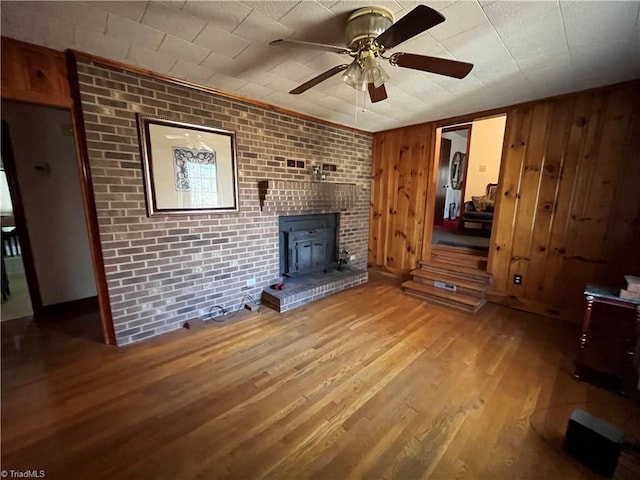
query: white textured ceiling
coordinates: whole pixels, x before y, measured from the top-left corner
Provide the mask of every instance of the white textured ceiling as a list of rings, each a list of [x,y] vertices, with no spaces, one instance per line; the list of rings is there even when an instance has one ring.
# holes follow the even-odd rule
[[[190,0],[164,1],[16,2],[1,1],[2,35],[60,50],[71,48],[185,79],[337,123],[373,132],[488,109],[640,77],[640,1],[593,1],[387,1],[194,1]],[[383,6],[392,11],[397,20],[421,2],[441,12],[447,21],[391,50],[430,55],[471,62],[476,65],[469,76],[461,80],[384,65],[392,79],[387,84],[388,100],[366,106],[366,111],[356,107],[356,93],[337,75],[300,95],[291,95],[286,92],[333,66],[349,62],[349,58],[337,54],[299,48],[271,47],[267,43],[281,37],[343,46],[342,26],[347,14],[358,8],[372,5]]]

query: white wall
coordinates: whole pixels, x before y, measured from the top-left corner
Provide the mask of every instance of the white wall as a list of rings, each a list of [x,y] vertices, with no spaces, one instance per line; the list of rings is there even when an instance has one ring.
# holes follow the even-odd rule
[[[472,196],[481,196],[485,194],[487,184],[498,182],[506,120],[506,115],[473,121],[467,170],[465,194],[465,201],[470,201]]]
[[[12,205],[9,191],[8,184],[4,169],[0,173],[0,211],[3,216],[8,215],[12,215],[13,213]]]
[[[449,166],[449,172],[451,172],[451,166],[454,154],[458,152],[466,153],[467,145],[467,134],[466,136],[467,129],[459,132],[455,131],[442,133],[442,137],[451,140],[451,146]],[[456,217],[460,215],[461,200],[461,190],[455,190],[451,187],[450,180],[450,174],[449,176],[449,181],[447,184],[444,213],[444,218],[449,219],[449,207],[450,203],[456,203]]]
[[[8,121],[17,171],[42,301],[45,306],[97,295],[81,194],[71,116],[69,111],[47,107],[2,100],[2,118]],[[39,166],[48,166],[48,173],[35,169]]]

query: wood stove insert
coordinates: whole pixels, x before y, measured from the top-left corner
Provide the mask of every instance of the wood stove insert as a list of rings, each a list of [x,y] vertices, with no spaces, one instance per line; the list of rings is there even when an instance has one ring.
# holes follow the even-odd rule
[[[330,214],[324,214],[289,216],[279,216],[280,256],[280,274],[284,276],[293,276],[332,270],[337,266],[337,235],[339,223],[339,214],[334,213]]]

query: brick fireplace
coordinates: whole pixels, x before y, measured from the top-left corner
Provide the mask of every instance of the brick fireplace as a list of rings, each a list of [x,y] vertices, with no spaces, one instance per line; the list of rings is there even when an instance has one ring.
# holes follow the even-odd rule
[[[262,211],[274,210],[286,214],[278,216],[280,281],[284,284],[284,290],[277,290],[269,286],[263,290],[261,298],[263,304],[282,313],[318,299],[364,283],[368,280],[367,270],[354,265],[338,269],[338,252],[342,249],[358,251],[360,246],[351,240],[351,228],[345,228],[344,224],[351,225],[354,211],[360,200],[360,190],[356,184],[313,182],[278,181],[264,181],[259,184]]]
[[[339,214],[336,249],[346,247],[355,257],[348,266],[364,272],[367,262],[370,201],[372,134],[320,123],[242,101],[229,98],[91,61],[79,61],[79,76],[83,113],[109,298],[118,345],[124,345],[176,329],[195,317],[205,318],[212,305],[220,305],[230,311],[241,309],[246,293],[256,298],[275,281],[282,280],[279,261],[279,216],[312,214]],[[239,211],[218,214],[147,218],[136,119],[137,112],[236,132],[237,146]],[[333,165],[326,182],[313,182],[312,169],[326,164]],[[337,286],[324,285],[302,295],[316,297]],[[303,298],[287,298],[284,308],[289,309]],[[289,294],[296,289],[290,283]]]

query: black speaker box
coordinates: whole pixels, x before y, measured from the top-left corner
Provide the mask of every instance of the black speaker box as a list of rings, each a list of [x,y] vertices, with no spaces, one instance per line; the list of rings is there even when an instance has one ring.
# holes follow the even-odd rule
[[[616,469],[623,442],[623,432],[615,426],[580,409],[575,409],[571,415],[568,424],[564,444],[564,450],[595,471],[607,477],[612,477]]]

